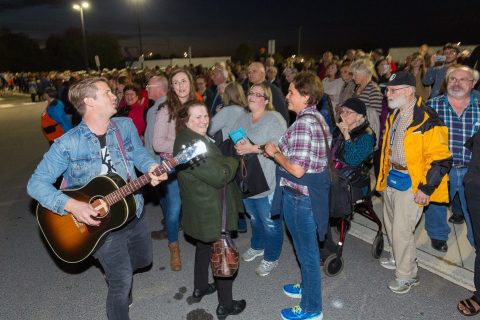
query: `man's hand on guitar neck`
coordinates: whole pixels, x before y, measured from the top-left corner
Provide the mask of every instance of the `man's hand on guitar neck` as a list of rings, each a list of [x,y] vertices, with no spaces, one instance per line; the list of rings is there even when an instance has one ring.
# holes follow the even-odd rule
[[[150,182],[152,186],[156,186],[156,185],[160,184],[160,182],[168,179],[168,177],[167,173],[163,173],[162,175],[158,176],[153,173],[156,168],[158,168],[159,164],[155,164],[151,166],[148,172],[149,175],[151,179],[151,182]]]
[[[67,202],[65,206],[65,210],[71,213],[75,218],[78,222],[86,224],[92,226],[96,226],[100,225],[101,221],[93,219],[99,215],[98,212],[91,208],[91,206],[87,203],[71,198]]]

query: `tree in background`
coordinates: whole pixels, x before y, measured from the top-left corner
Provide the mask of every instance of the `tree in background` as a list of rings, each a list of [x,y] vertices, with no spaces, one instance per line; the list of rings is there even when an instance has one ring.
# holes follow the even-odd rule
[[[53,35],[48,38],[46,44],[46,57],[52,69],[71,69],[76,70],[85,68],[83,56],[83,38],[80,30],[76,28],[68,28],[63,35]],[[101,67],[112,68],[122,66],[122,60],[121,49],[117,39],[110,35],[98,33],[87,33],[88,60],[90,68],[95,68],[95,63],[94,56],[98,55],[101,63]]]
[[[237,47],[233,56],[232,59],[233,62],[240,62],[240,63],[245,65],[254,60],[255,56],[255,51],[254,47],[248,44],[244,43],[242,43]]]
[[[12,33],[9,29],[3,28],[0,31],[0,70],[7,70],[15,72],[20,71],[38,71],[43,69],[42,65],[44,61],[44,55],[37,42],[34,40],[21,33]]]

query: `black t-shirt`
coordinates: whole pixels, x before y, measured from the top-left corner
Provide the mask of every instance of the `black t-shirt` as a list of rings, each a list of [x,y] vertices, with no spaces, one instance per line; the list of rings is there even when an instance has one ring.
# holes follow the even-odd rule
[[[112,160],[110,156],[109,151],[106,144],[106,134],[102,135],[96,137],[99,139],[101,151],[102,159],[102,166],[101,170],[100,175],[106,175],[112,173],[116,173],[116,171],[113,165]]]

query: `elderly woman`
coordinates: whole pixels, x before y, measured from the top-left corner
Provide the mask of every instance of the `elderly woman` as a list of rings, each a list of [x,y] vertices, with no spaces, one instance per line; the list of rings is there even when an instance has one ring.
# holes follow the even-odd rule
[[[195,101],[190,101],[184,105],[178,113],[177,122],[178,133],[175,140],[174,153],[181,151],[182,146],[197,140],[205,142],[208,150],[206,159],[197,165],[193,165],[178,172],[178,177],[182,202],[182,224],[184,233],[194,239],[196,247],[194,269],[194,289],[191,302],[200,302],[203,296],[211,294],[218,290],[218,305],[216,312],[218,319],[224,319],[228,316],[240,314],[246,307],[246,300],[232,300],[232,294],[233,278],[215,278],[215,283],[208,284],[208,273],[211,249],[211,244],[219,238],[221,232],[222,200],[221,191],[228,182],[227,207],[227,231],[235,231],[237,223],[237,213],[242,209],[238,187],[233,182],[238,165],[238,161],[230,157],[225,157],[212,141],[206,135],[209,123],[209,114],[206,106],[202,103]]]
[[[176,121],[178,109],[181,109],[184,103],[195,98],[195,93],[193,81],[191,74],[184,69],[178,68],[171,72],[170,76],[166,102],[158,107],[154,128],[153,141],[153,148],[163,158],[167,159],[172,157],[174,143],[176,136]],[[174,175],[165,185],[166,195],[166,213],[165,217],[169,251],[170,249],[170,266],[172,271],[180,271],[182,266],[181,262],[178,236],[181,206],[181,200],[179,191],[178,182]]]
[[[368,120],[366,118],[366,106],[359,98],[351,98],[344,102],[339,111],[342,122],[337,124],[337,129],[333,134],[332,152],[334,156],[335,167],[348,178],[353,178],[352,171],[361,169],[362,164],[370,158],[374,148],[376,139],[375,135],[369,126]],[[357,181],[351,181],[354,188],[360,188],[363,196],[368,192],[368,173],[366,173],[362,180],[357,174],[355,177]]]
[[[248,262],[252,261],[257,257],[263,256],[261,263],[256,269],[256,273],[260,276],[267,276],[277,266],[283,243],[283,228],[281,219],[271,217],[270,209],[276,182],[275,175],[275,162],[271,159],[260,156],[259,159],[261,170],[258,174],[263,174],[268,184],[269,190],[249,197],[243,200],[245,208],[251,219],[252,234],[250,248],[242,254],[242,259]],[[286,123],[281,114],[275,111],[272,104],[271,91],[267,86],[262,83],[251,85],[248,94],[248,113],[242,114],[233,128],[242,128],[245,132],[247,137],[239,141],[234,147],[239,155],[258,154],[262,152],[260,146],[271,140],[276,144],[287,128]],[[253,171],[249,174],[257,174]]]
[[[369,126],[368,120],[366,118],[366,108],[364,103],[357,98],[350,98],[343,103],[339,109],[339,114],[341,119],[333,133],[332,151],[335,168],[344,176],[350,180],[352,187],[352,200],[357,201],[368,194],[370,181],[369,176],[369,162],[374,149],[376,139],[375,135]],[[330,232],[327,232],[327,239],[321,244],[321,251],[322,261],[335,252],[337,248],[333,240]]]
[[[290,84],[287,100],[289,109],[297,114],[296,121],[291,125],[280,139],[278,147],[270,142],[266,144],[265,149],[266,154],[276,161],[281,169],[277,169],[277,185],[272,206],[272,214],[282,214],[292,237],[294,247],[300,266],[302,280],[300,284],[288,284],[284,286],[283,291],[288,297],[301,298],[300,305],[280,311],[282,319],[315,319],[319,320],[323,318],[321,289],[320,256],[317,235],[317,229],[320,240],[324,239],[328,224],[329,191],[330,183],[328,168],[327,149],[330,145],[331,137],[327,124],[315,107],[323,94],[322,84],[319,78],[312,73],[302,72],[297,75]]]
[[[378,141],[382,141],[382,132],[387,114],[387,108],[386,103],[383,105],[383,96],[377,84],[372,80],[372,76],[375,75],[373,64],[369,59],[362,59],[354,62],[350,68],[353,74],[353,79],[356,85],[353,97],[359,98],[365,104],[367,112],[367,117],[370,127],[373,131]],[[375,151],[374,159],[375,173],[378,173],[380,160],[380,148]]]

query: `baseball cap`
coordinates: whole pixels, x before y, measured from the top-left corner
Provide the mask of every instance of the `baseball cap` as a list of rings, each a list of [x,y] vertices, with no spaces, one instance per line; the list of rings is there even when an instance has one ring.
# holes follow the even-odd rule
[[[416,86],[416,82],[415,77],[411,73],[403,71],[399,71],[399,72],[392,74],[387,83],[383,83],[382,86],[383,87],[389,86],[406,85],[414,87]]]

